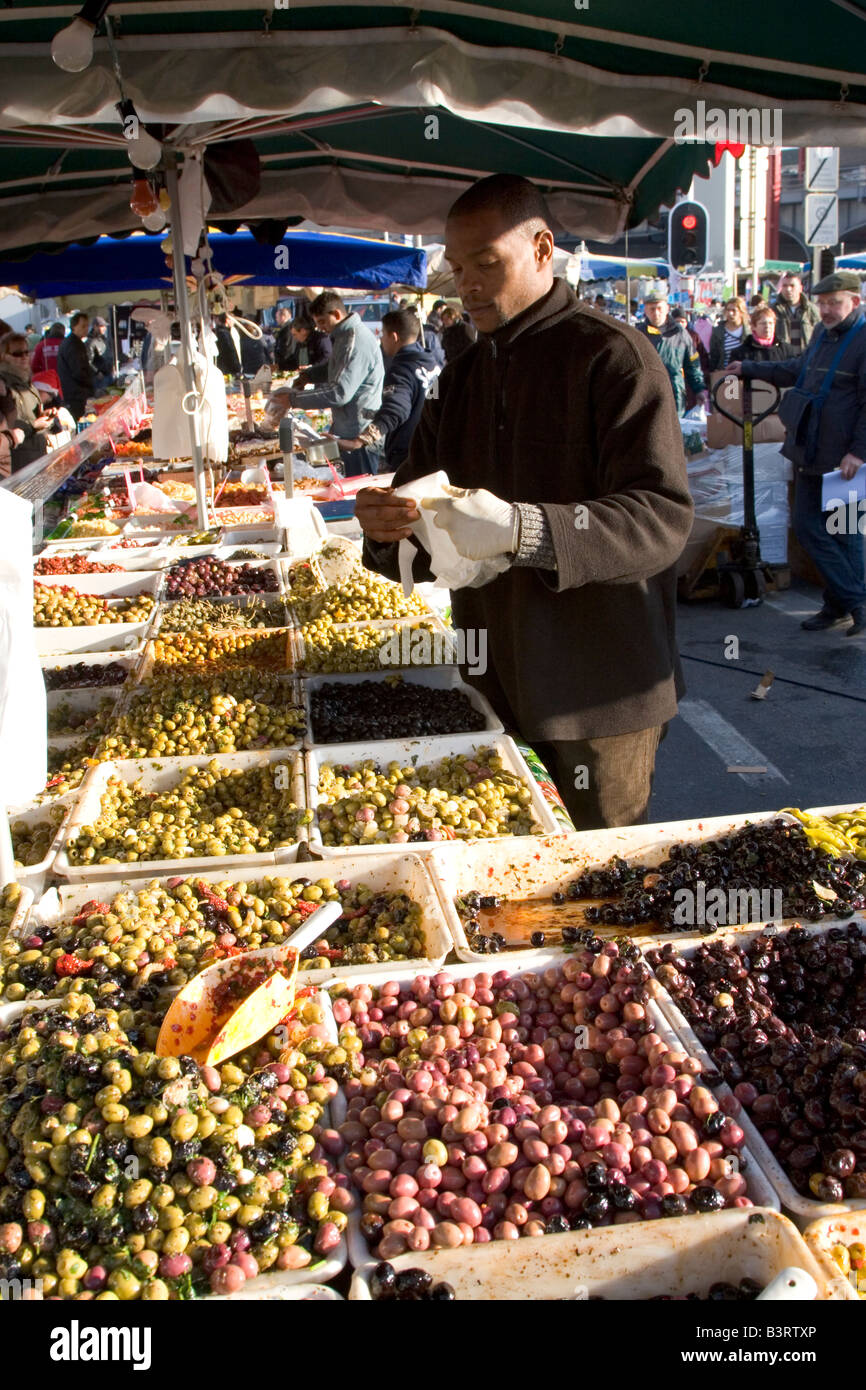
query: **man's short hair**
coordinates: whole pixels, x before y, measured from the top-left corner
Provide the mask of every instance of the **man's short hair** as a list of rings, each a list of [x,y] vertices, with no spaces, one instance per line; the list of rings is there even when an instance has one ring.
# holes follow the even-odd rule
[[[85,311],[76,311],[71,315],[70,322],[70,330],[74,329],[76,325],[83,320],[87,320],[89,316]]]
[[[315,324],[312,318],[305,314],[301,314],[294,317],[291,321],[290,328],[298,330],[302,329],[310,332],[316,331]]]
[[[447,303],[444,299],[439,299],[434,302],[432,309],[432,312],[439,312],[442,308],[447,307]]]
[[[448,217],[472,215],[477,212],[495,209],[499,211],[508,230],[529,226],[531,235],[546,227],[550,227],[551,217],[544,198],[537,186],[529,180],[520,176],[505,174],[495,174],[479,180],[464,192],[450,207]]]
[[[340,296],[335,291],[324,291],[312,301],[309,307],[311,316],[320,316],[332,313],[346,313],[346,307]]]
[[[395,333],[401,343],[408,343],[417,341],[421,333],[421,324],[418,315],[413,310],[401,309],[386,312],[382,319],[382,330]]]

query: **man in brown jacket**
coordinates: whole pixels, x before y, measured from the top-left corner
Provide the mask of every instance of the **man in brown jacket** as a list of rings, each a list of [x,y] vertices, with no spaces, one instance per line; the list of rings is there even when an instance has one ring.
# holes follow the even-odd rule
[[[690,532],[692,517],[680,428],[667,374],[652,346],[636,332],[578,301],[566,283],[552,276],[553,239],[544,202],[534,184],[499,174],[476,184],[451,207],[445,245],[459,291],[480,339],[440,374],[438,396],[428,399],[395,486],[442,468],[453,484],[470,491],[437,507],[436,524],[447,530],[461,555],[508,567],[483,586],[453,592],[454,626],[487,631],[489,668],[473,677],[506,724],[529,738],[547,763],[578,829],[628,824],[645,820],[658,742],[683,690],[675,640],[675,565]],[[410,536],[415,506],[388,489],[368,488],[358,493],[356,514],[365,533],[365,561],[370,567],[396,578],[398,540]],[[414,565],[416,580],[431,577],[423,550]]]

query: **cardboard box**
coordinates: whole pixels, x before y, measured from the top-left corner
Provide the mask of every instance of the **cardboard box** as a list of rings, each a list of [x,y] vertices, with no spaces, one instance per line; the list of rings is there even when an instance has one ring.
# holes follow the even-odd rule
[[[729,420],[714,408],[707,421],[707,448],[714,449],[742,444],[743,435],[741,427]],[[754,428],[754,443],[766,443],[783,442],[785,438],[785,427],[775,412]],[[773,398],[774,388],[767,383],[756,381],[752,383],[753,413],[758,414],[768,406]],[[723,403],[730,412],[742,417],[742,382],[736,378],[732,378],[736,383],[736,395],[731,390],[731,399],[723,396]],[[729,374],[721,370],[710,373],[712,386]]]

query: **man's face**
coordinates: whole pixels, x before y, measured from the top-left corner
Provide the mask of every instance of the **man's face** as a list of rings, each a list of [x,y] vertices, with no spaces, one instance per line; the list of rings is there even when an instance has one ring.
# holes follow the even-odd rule
[[[95,332],[97,336],[104,337],[106,333],[106,325],[102,324],[94,324]]]
[[[792,305],[798,303],[802,294],[802,283],[798,277],[785,277],[781,283],[780,292],[781,297],[787,302]]]
[[[400,340],[398,336],[395,332],[388,330],[383,330],[381,338],[381,344],[384,355],[389,358],[393,357],[399,350],[401,346]]]
[[[318,330],[323,333],[330,334],[343,317],[338,311],[330,311],[326,313],[313,315],[314,322]]]
[[[2,361],[6,362],[10,367],[14,367],[18,373],[25,373],[29,378],[29,351],[27,347],[26,338],[12,341],[2,355]]]
[[[479,331],[489,333],[508,322],[540,298],[550,289],[553,279],[552,261],[553,239],[550,231],[542,231],[529,238],[519,229],[505,229],[498,210],[487,210],[448,218],[446,225],[445,255],[452,268],[458,293]]]
[[[300,326],[293,326],[291,329],[291,335],[295,342],[302,344],[306,342],[308,337],[308,329]]]
[[[78,321],[74,326],[72,330],[73,334],[83,339],[87,334],[89,324],[89,320],[85,317]]]
[[[667,301],[645,303],[645,313],[647,321],[651,326],[658,328],[664,325],[668,317],[669,311],[669,305]]]
[[[283,327],[289,318],[289,313],[287,309],[283,308],[277,308],[275,315],[275,320],[278,326]]]
[[[828,294],[821,294],[817,296],[817,305],[823,326],[828,329],[836,326],[849,316],[860,303],[860,295],[845,291],[838,291]]]

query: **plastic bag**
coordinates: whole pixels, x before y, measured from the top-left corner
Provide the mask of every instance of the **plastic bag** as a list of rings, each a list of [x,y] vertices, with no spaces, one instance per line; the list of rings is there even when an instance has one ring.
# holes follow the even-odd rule
[[[395,489],[395,495],[414,499],[419,506],[419,519],[412,524],[413,533],[430,557],[430,567],[438,582],[449,589],[482,586],[510,567],[510,558],[505,556],[482,561],[470,560],[460,555],[447,532],[435,524],[435,511],[420,507],[421,501],[447,497],[451,486],[446,473],[440,470]],[[398,561],[404,593],[408,598],[414,587],[413,564],[417,549],[408,538],[399,542]]]
[[[160,459],[187,458],[191,457],[191,445],[189,423],[182,408],[182,402],[187,392],[180,368],[174,364],[168,364],[156,370],[153,383],[152,449],[154,457]]]
[[[134,506],[150,512],[176,512],[185,510],[184,506],[168,496],[159,488],[149,483],[143,482],[131,483],[129,490]]]

